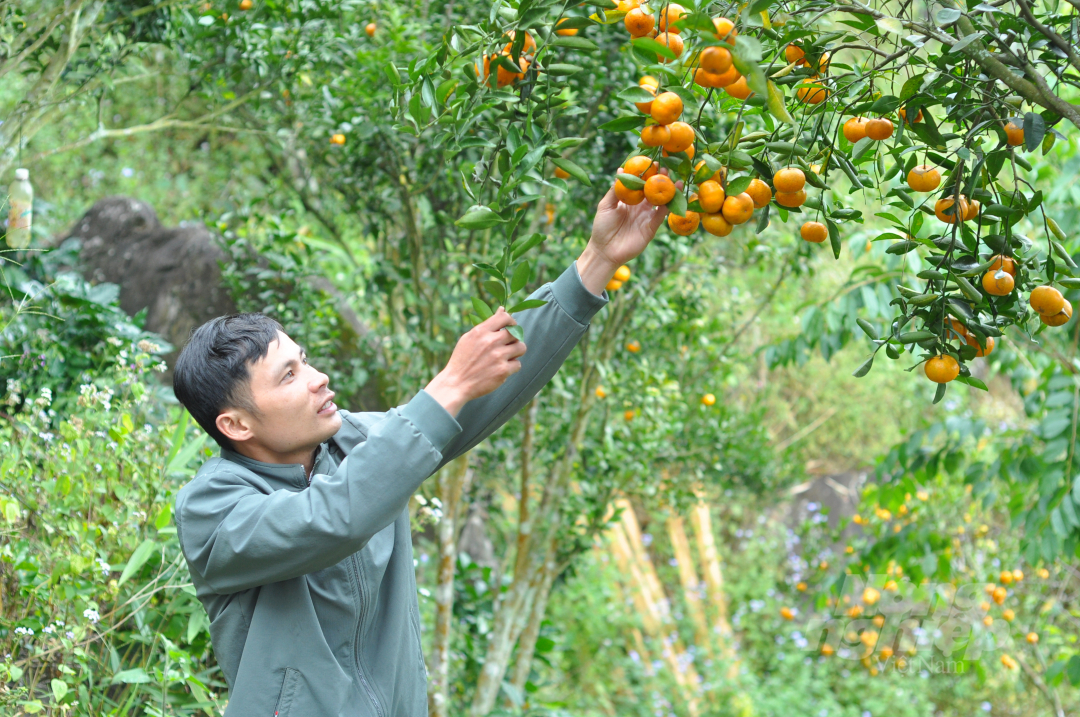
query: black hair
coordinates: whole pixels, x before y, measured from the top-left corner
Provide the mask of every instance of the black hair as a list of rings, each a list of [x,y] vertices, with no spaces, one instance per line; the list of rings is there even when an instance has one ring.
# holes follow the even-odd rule
[[[216,420],[224,409],[239,408],[258,414],[250,389],[249,365],[267,356],[270,343],[279,340],[278,332],[284,330],[277,321],[261,313],[243,313],[215,318],[196,328],[178,358],[174,369],[173,386],[176,397],[196,421],[222,448],[233,449],[233,444],[217,429]]]

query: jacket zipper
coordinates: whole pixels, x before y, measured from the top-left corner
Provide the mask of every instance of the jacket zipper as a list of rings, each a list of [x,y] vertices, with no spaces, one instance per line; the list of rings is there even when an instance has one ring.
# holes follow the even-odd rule
[[[376,696],[363,673],[360,666],[361,662],[360,655],[360,640],[364,617],[365,600],[364,602],[362,574],[363,570],[358,556],[354,554],[353,559],[356,565],[357,584],[359,599],[358,622],[354,644],[354,658],[357,674],[364,688],[372,702],[379,717],[383,717],[383,712]]]

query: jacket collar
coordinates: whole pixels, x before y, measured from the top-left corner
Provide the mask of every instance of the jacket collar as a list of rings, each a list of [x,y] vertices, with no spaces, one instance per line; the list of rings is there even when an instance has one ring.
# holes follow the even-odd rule
[[[302,464],[279,464],[263,462],[250,458],[232,450],[222,447],[220,454],[221,458],[242,466],[268,480],[284,482],[289,486],[303,488],[308,487],[309,483]],[[328,459],[328,445],[324,441],[316,451],[312,473],[321,472],[320,469]]]

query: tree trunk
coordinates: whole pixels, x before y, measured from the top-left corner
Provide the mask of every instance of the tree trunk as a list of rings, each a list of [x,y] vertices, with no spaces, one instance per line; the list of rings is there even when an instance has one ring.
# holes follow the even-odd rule
[[[556,561],[552,558],[542,569],[542,578],[533,602],[528,621],[524,630],[519,640],[512,677],[512,686],[523,692],[531,671],[531,665],[539,635],[540,627],[544,617],[552,585],[557,573]]]
[[[442,506],[443,515],[437,527],[439,551],[438,580],[434,593],[436,606],[435,626],[429,660],[429,679],[428,688],[430,717],[448,717],[449,651],[452,635],[453,599],[458,537],[462,520],[466,514],[464,502],[472,472],[468,468],[469,452],[447,464],[440,470],[437,483],[438,496]]]

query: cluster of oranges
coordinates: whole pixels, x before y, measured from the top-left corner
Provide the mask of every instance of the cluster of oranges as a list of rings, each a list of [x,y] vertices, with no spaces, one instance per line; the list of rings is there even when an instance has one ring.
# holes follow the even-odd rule
[[[825,72],[828,68],[831,56],[826,52],[821,55],[814,66],[812,76],[803,80],[796,89],[796,96],[800,102],[811,105],[816,105],[825,101],[830,93],[829,88],[820,81],[820,74]],[[798,66],[811,67],[811,62],[807,59],[805,50],[797,45],[789,44],[785,49],[785,58],[790,65]]]
[[[862,117],[852,117],[845,122],[842,128],[842,132],[848,141],[855,143],[867,137],[875,141],[883,141],[891,137],[894,131],[894,125],[892,121],[884,117],[867,119]]]
[[[1029,298],[1029,305],[1039,315],[1041,322],[1052,327],[1061,326],[1068,322],[1072,314],[1072,307],[1070,302],[1064,298],[1060,291],[1053,287],[1046,285],[1034,288]]]
[[[527,31],[517,64],[521,72],[515,72],[506,68],[500,63],[496,62],[496,82],[499,89],[524,78],[537,48],[536,42]],[[513,64],[511,52],[516,35],[514,31],[509,31],[506,35],[510,40],[497,55],[482,55],[482,61],[483,65],[482,72],[479,66],[474,65],[474,70],[484,83],[490,78],[491,64],[499,55]],[[565,29],[560,34],[565,33]]]

